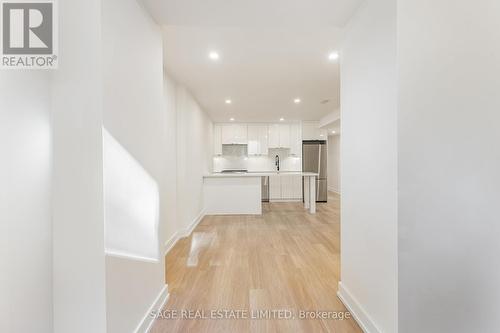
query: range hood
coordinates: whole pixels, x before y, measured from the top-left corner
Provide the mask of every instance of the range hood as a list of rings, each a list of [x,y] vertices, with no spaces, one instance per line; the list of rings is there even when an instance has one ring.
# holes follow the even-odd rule
[[[247,144],[223,144],[222,147],[222,155],[227,156],[247,156],[248,154],[248,148]]]

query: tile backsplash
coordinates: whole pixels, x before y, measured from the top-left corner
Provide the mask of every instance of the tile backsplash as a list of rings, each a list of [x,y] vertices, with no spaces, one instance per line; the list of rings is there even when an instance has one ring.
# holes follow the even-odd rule
[[[268,149],[268,155],[257,156],[229,155],[217,156],[213,157],[213,168],[214,172],[219,172],[226,169],[246,169],[249,171],[272,171],[276,170],[275,163],[275,157],[276,155],[280,156],[280,171],[302,171],[302,159],[298,156],[289,156],[289,149]]]

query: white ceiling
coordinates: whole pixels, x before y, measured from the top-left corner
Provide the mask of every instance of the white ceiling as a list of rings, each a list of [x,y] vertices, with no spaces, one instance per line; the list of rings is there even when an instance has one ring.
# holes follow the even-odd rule
[[[337,108],[339,104],[339,61],[330,62],[327,57],[330,52],[338,49],[342,33],[342,27],[352,15],[362,0],[290,0],[266,1],[260,0],[246,1],[208,0],[202,1],[144,0],[154,17],[163,27],[165,69],[175,79],[186,86],[214,121],[228,121],[230,117],[242,122],[271,122],[283,117],[287,120],[317,120]],[[208,58],[208,53],[213,50],[220,54],[220,59],[215,62]],[[301,104],[293,104],[293,98],[301,98]],[[232,99],[232,105],[225,104],[225,99]]]
[[[157,22],[163,25],[202,27],[281,27],[285,26],[292,27],[343,27],[363,0],[142,0]]]

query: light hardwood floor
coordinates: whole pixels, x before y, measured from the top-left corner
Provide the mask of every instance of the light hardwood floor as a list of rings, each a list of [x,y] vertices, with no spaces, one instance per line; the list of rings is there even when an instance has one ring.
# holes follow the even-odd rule
[[[300,203],[272,203],[264,205],[264,214],[260,216],[206,216],[190,237],[180,240],[166,257],[166,275],[170,296],[164,310],[176,310],[179,317],[182,310],[204,311],[204,315],[210,317],[212,310],[246,310],[249,317],[256,310],[286,309],[297,317],[300,310],[347,311],[336,295],[339,278],[340,258],[340,225],[339,220],[340,198],[337,194],[329,193],[328,204],[317,204],[317,214],[311,216]],[[248,319],[158,319],[150,332],[337,332],[341,333],[362,332],[354,320],[316,319]],[[173,314],[169,311],[163,314]]]

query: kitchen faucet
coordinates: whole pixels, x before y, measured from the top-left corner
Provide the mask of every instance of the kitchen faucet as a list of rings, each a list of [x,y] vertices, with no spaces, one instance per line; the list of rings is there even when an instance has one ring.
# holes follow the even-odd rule
[[[280,169],[280,160],[279,155],[276,155],[275,158],[275,163],[277,170],[278,173]]]

